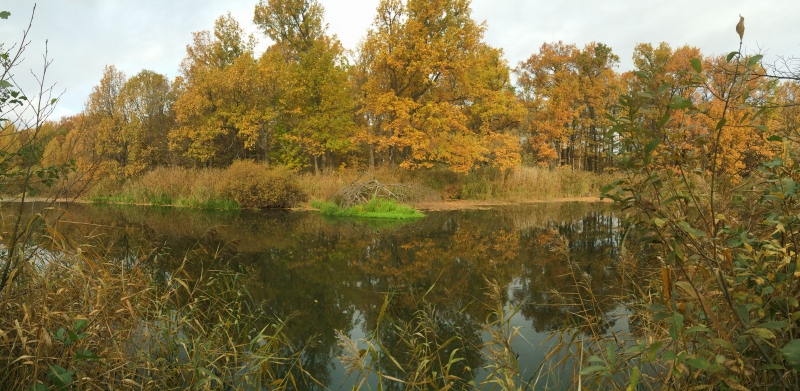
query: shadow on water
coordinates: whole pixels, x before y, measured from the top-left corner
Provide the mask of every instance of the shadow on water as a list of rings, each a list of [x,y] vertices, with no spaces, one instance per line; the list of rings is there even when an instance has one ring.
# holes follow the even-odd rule
[[[249,290],[256,301],[263,302],[267,311],[281,318],[291,317],[288,333],[297,346],[309,344],[303,358],[304,369],[330,389],[349,389],[353,383],[337,357],[342,354],[337,329],[352,339],[362,339],[375,328],[386,294],[393,294],[388,310],[399,319],[411,317],[416,309],[413,299],[427,292],[426,303],[436,308],[436,321],[444,335],[458,334],[464,342],[468,368],[481,368],[484,364],[480,346],[487,338],[481,326],[492,310],[484,303],[487,277],[505,288],[507,308],[518,306],[520,310],[511,320],[511,326],[519,326],[523,337],[511,344],[518,356],[523,379],[533,378],[548,349],[547,335],[563,326],[571,311],[562,298],[575,290],[569,264],[558,250],[565,237],[570,258],[604,305],[600,310],[612,315],[620,311],[618,304],[602,297],[613,298],[621,288],[615,274],[615,258],[620,234],[617,220],[604,211],[605,205],[580,203],[528,204],[484,210],[431,212],[423,219],[405,224],[370,224],[338,219],[325,219],[313,212],[270,211],[204,212],[170,208],[70,205],[59,227],[62,234],[93,238],[116,251],[109,256],[133,262],[129,254],[144,251],[154,255],[153,272],[166,278],[191,252],[186,269],[200,271],[205,261],[197,248],[206,249],[205,254],[224,253],[233,268],[247,271]],[[382,345],[391,350],[397,341],[386,339]],[[470,370],[477,382],[484,376],[479,370]],[[628,327],[611,321],[604,325],[608,328]]]

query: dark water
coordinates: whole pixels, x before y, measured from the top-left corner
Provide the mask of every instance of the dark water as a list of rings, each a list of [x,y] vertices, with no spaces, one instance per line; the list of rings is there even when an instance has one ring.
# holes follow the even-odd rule
[[[580,203],[552,203],[467,211],[430,212],[425,219],[402,225],[326,219],[314,213],[281,211],[214,213],[165,208],[71,205],[65,218],[66,231],[106,238],[121,249],[148,248],[158,252],[158,272],[167,275],[181,264],[186,254],[201,248],[208,254],[219,254],[251,275],[249,290],[257,301],[263,301],[270,312],[282,318],[294,313],[288,333],[298,346],[311,342],[303,358],[304,368],[330,389],[349,389],[352,383],[337,357],[341,354],[336,329],[357,340],[373,329],[387,292],[428,292],[425,300],[437,308],[445,332],[458,333],[473,351],[468,353],[471,369],[483,367],[479,344],[488,338],[479,325],[491,313],[486,302],[487,278],[495,281],[507,292],[506,307],[520,306],[510,325],[519,327],[523,337],[512,341],[525,380],[534,376],[550,345],[544,340],[569,319],[570,308],[562,305],[564,296],[575,292],[574,281],[566,255],[575,263],[608,315],[619,315],[620,309],[611,298],[620,290],[614,262],[620,235],[617,220],[604,211],[605,206]],[[606,327],[623,329],[628,327],[621,320]],[[189,271],[193,263],[205,260],[189,258]],[[476,382],[486,375],[476,370]],[[394,308],[400,314],[412,309]],[[393,305],[402,307],[405,301],[399,300]]]

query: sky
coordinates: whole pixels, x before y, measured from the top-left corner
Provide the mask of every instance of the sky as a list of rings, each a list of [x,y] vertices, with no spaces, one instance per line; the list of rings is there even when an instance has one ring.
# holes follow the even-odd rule
[[[106,65],[114,65],[131,77],[145,68],[173,78],[177,75],[193,32],[213,29],[214,20],[230,11],[247,33],[251,33],[261,42],[257,48],[262,50],[270,43],[252,23],[253,10],[258,0],[42,0],[0,0],[0,10],[12,12],[8,20],[0,20],[0,42],[8,46],[20,40],[22,31],[28,25],[34,5],[36,9],[24,63],[16,69],[15,77],[29,96],[35,84],[31,72],[40,75],[46,46],[51,64],[46,76],[46,85],[55,84],[55,91],[62,94],[52,119],[81,112],[94,84],[98,84]],[[779,56],[800,56],[800,1],[796,0],[548,0],[472,0],[473,20],[486,23],[485,42],[501,49],[512,68],[538,51],[543,43],[559,41],[583,46],[593,41],[608,44],[621,59],[619,71],[632,69],[631,55],[636,44],[667,42],[674,48],[687,44],[698,47],[705,54],[725,54],[738,48],[738,38],[734,29],[740,13],[745,17],[744,49],[746,53],[764,53],[765,61],[772,62]],[[336,35],[347,49],[355,49],[372,24],[379,0],[321,0],[330,32]]]

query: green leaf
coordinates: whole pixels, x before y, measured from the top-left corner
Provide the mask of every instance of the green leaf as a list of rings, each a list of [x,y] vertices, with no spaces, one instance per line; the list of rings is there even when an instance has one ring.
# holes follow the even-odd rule
[[[692,228],[689,223],[685,221],[681,221],[681,222],[677,224],[680,225],[688,234],[694,238],[698,238],[706,236],[706,233],[702,231]]]
[[[739,53],[735,51],[729,53],[726,58],[726,62],[730,63],[734,56],[735,57]]]
[[[76,332],[80,330],[85,326],[88,324],[88,320],[84,319],[76,319],[73,329]]]
[[[779,350],[784,356],[785,360],[796,369],[800,370],[800,340],[796,339],[792,339],[786,346]]]
[[[670,83],[666,82],[659,87],[657,91],[659,94],[663,94],[665,91],[669,90],[672,86]]]
[[[6,80],[0,80],[0,88],[9,88],[14,86],[9,82]]]
[[[38,381],[28,389],[30,390],[28,391],[51,391],[51,389],[49,387],[42,383]]]
[[[596,366],[590,366],[586,368],[585,368],[579,373],[582,375],[588,375],[599,371],[603,371],[607,369],[605,366],[594,365]]]
[[[702,65],[701,60],[697,58],[694,58],[690,60],[691,67],[696,71],[694,72],[701,73],[702,71]]]
[[[755,55],[748,60],[746,67],[749,68],[753,67],[754,65],[758,64],[763,57],[763,55]]]
[[[63,327],[59,329],[56,334],[56,338],[63,342],[64,340],[65,342],[65,330]]]
[[[685,334],[700,332],[708,333],[712,332],[707,327],[703,326],[694,326],[690,328],[688,328],[685,332]]]
[[[652,140],[646,145],[644,150],[645,154],[645,155],[649,155],[660,143],[662,141],[658,138]]]
[[[643,79],[649,79],[649,76],[646,74],[640,71],[635,71],[635,74],[639,77]]]
[[[671,317],[672,315],[671,313],[667,312],[657,312],[659,313],[655,313],[652,317],[652,320],[656,321],[660,321]]]
[[[747,330],[746,334],[750,334],[758,337],[765,340],[771,339],[775,339],[776,338],[773,332],[767,329],[763,328],[754,328]]]
[[[631,376],[629,385],[626,387],[626,391],[633,391],[637,390],[638,385],[640,378],[640,372],[638,368],[639,367],[634,367]]]
[[[73,342],[74,342],[80,339],[80,337],[74,332],[70,330],[67,330],[67,334],[70,341]]]
[[[763,132],[767,132],[769,129],[769,127],[765,125],[759,125],[755,126],[756,129]]]
[[[772,135],[767,138],[767,141],[771,141],[782,142],[783,140],[784,139],[780,136],[776,135]]]
[[[59,388],[65,388],[72,384],[75,371],[65,369],[57,365],[55,365],[50,367],[50,369],[47,374],[48,377],[54,385]]]
[[[671,118],[670,112],[668,111],[664,113],[664,114],[659,120],[657,126],[660,128],[664,127],[666,124]]]
[[[710,364],[705,358],[699,357],[695,358],[693,358],[685,360],[686,364],[698,369],[703,370],[710,368]]]
[[[606,347],[607,353],[609,360],[609,365],[613,368],[616,364],[616,360],[617,356],[616,351],[616,345],[612,342],[608,342]]]
[[[788,323],[785,321],[769,321],[759,325],[759,327],[767,329],[782,329],[786,327],[787,327]]]
[[[715,129],[718,130],[722,129],[722,128],[726,123],[727,122],[725,118],[723,118],[718,121],[718,122]]]
[[[658,218],[653,218],[652,221],[657,227],[661,228],[665,225],[666,221],[662,219]]]
[[[593,363],[591,362],[605,364],[605,360],[597,356],[593,355],[588,358],[588,362]]]
[[[692,107],[692,101],[688,99],[678,96],[673,96],[672,100],[670,104],[670,108],[678,110],[687,108]]]
[[[0,19],[8,19],[8,18],[11,14],[11,13],[7,11],[4,11],[0,12]]]
[[[76,352],[75,360],[100,360],[104,358],[102,357],[97,355],[88,350],[82,349],[81,349]]]
[[[683,200],[687,202],[691,201],[685,196],[681,195],[675,195],[677,196],[670,197],[661,202],[662,205],[666,206],[678,200]]]

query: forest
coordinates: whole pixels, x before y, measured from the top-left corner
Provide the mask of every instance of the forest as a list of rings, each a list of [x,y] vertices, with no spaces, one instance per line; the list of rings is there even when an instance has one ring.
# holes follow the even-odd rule
[[[466,174],[488,167],[511,171],[522,166],[564,167],[600,173],[615,169],[611,153],[620,150],[620,139],[608,136],[622,95],[645,94],[667,81],[671,98],[687,99],[713,114],[723,109],[704,85],[723,85],[733,76],[724,56],[704,56],[698,47],[640,43],[632,54],[635,70],[618,72],[619,55],[602,42],[581,47],[560,41],[543,44],[529,59],[512,67],[503,58],[502,49],[489,46],[482,39],[487,26],[472,19],[468,0],[428,1],[381,1],[373,24],[355,52],[346,51],[326,27],[322,5],[310,0],[262,1],[255,6],[253,20],[271,44],[261,56],[254,52],[256,37],[246,35],[231,14],[217,18],[213,31],[196,32],[175,79],[147,70],[129,76],[109,64],[87,100],[84,112],[45,124],[39,155],[43,168],[74,162],[75,169],[118,184],[159,167],[226,168],[239,159],[261,162],[268,166],[284,166],[296,172],[330,173],[343,169],[401,168],[423,172],[431,169]],[[799,88],[797,81],[754,77],[749,82],[750,102],[775,107],[752,124],[726,133],[721,156],[726,170],[745,177],[760,161],[776,154],[765,138],[795,130],[800,119],[796,105]],[[700,118],[684,141],[688,153],[709,155],[709,151],[695,146],[694,140],[710,136],[716,124]],[[695,75],[688,61],[701,59],[703,83],[687,84]],[[4,127],[4,133],[26,137],[12,127]],[[745,115],[734,109],[733,117]]]
[[[381,0],[372,26],[355,52],[347,51],[328,30],[317,0],[260,0],[252,16],[264,37],[247,36],[231,14],[218,18],[213,30],[194,33],[176,79],[147,70],[129,76],[109,64],[79,115],[48,121],[58,100],[41,82],[38,93],[24,93],[11,81],[24,56],[26,38],[0,45],[0,254],[0,388],[14,390],[117,389],[243,389],[536,390],[540,389],[713,390],[800,390],[800,59],[789,54],[769,65],[761,54],[744,52],[745,18],[730,24],[730,53],[708,56],[695,47],[641,42],[631,53],[634,70],[619,72],[620,57],[606,44],[545,43],[520,64],[507,64],[500,49],[485,44],[486,25],[473,20],[469,0]],[[465,198],[526,200],[588,195],[590,200],[511,204],[465,210],[408,210],[409,219],[368,220],[356,214],[373,204]],[[144,203],[220,210],[60,203],[61,197],[86,195],[97,203]],[[261,55],[255,52],[257,38],[273,43]],[[321,211],[288,210],[308,201]]]

